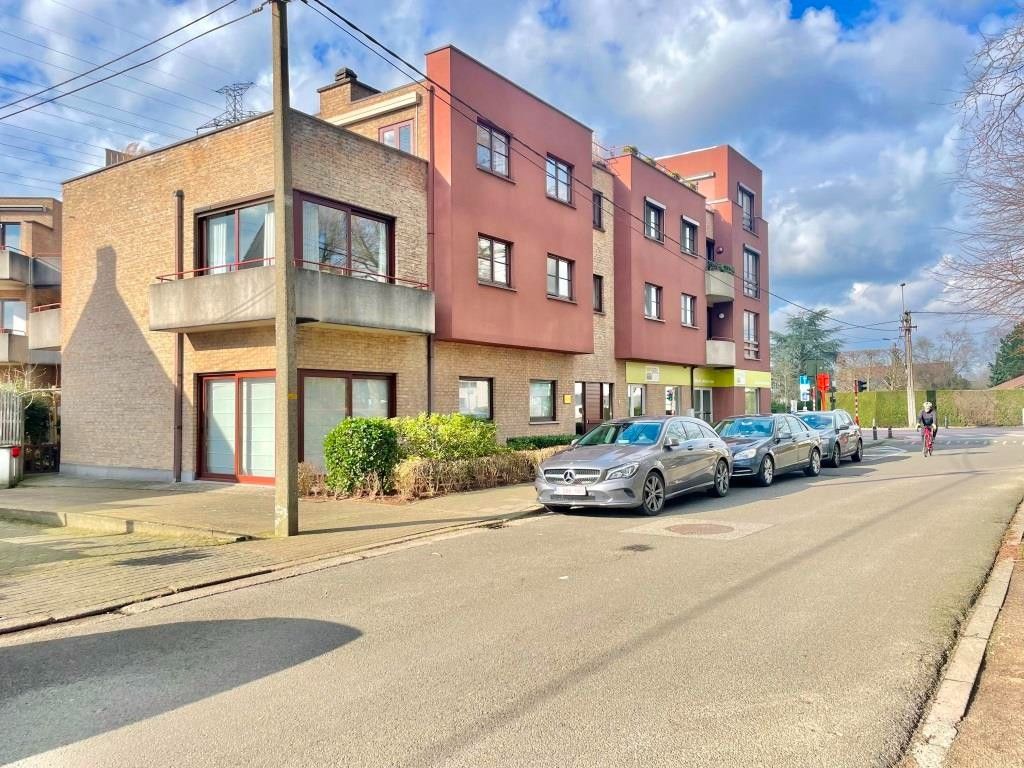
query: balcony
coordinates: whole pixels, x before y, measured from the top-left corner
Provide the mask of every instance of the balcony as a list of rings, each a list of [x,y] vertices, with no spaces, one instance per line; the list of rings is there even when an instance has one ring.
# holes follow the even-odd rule
[[[735,286],[736,278],[731,270],[727,271],[713,262],[708,262],[705,278],[705,294],[709,305],[724,302],[731,302],[735,300]]]
[[[59,350],[61,346],[61,310],[59,304],[35,307],[28,317],[28,346],[30,350]]]
[[[0,252],[0,287],[19,287],[31,284],[38,287],[51,287],[60,286],[61,280],[60,259],[52,257],[41,257],[33,258],[14,248],[2,248]]]
[[[296,268],[296,317],[299,324],[317,323],[356,328],[369,328],[404,333],[428,334],[434,332],[434,294],[421,283],[351,270],[341,271],[315,264],[316,268]],[[210,269],[160,277],[155,285],[150,286],[150,329],[158,331],[199,332],[273,324],[275,315],[275,273],[270,259],[255,266],[210,274]]]
[[[736,366],[736,355],[735,344],[732,340],[718,339],[708,339],[706,342],[706,365],[710,367],[722,367],[731,368]]]

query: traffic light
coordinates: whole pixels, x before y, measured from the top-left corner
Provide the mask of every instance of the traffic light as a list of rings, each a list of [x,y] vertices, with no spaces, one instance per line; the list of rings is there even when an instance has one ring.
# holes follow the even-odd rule
[[[867,391],[868,387],[868,382],[863,380],[856,380],[855,385],[855,391],[858,393],[862,392]]]

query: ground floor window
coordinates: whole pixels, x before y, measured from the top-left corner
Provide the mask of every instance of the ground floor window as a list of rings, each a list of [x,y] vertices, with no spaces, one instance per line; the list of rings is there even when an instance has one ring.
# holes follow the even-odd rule
[[[759,413],[759,389],[750,387],[744,389],[745,395],[745,414],[755,414]]]
[[[574,387],[574,405],[575,433],[580,436],[587,431],[586,426],[586,406],[585,402],[586,386],[585,382],[575,382]]]
[[[709,424],[713,424],[712,390],[709,388],[695,388],[693,391],[693,399],[694,415]]]
[[[546,422],[555,421],[555,390],[556,382],[552,380],[531,380],[529,394],[529,417],[531,422]]]
[[[645,385],[631,384],[627,386],[627,412],[630,417],[645,416]]]
[[[682,401],[682,387],[678,386],[670,386],[665,388],[665,414],[670,416],[681,415]]]
[[[208,375],[200,377],[200,473],[204,476],[254,482],[270,482],[274,475],[274,457],[275,435],[274,413],[275,381],[273,371]]]
[[[395,380],[394,375],[328,371],[300,371],[300,460],[323,468],[323,443],[326,436],[336,425],[349,416],[385,418],[394,416],[394,392]]]
[[[609,420],[613,418],[613,383],[601,383],[601,416],[602,420]]]
[[[484,378],[460,377],[459,382],[459,413],[483,420],[493,420],[493,378]]]

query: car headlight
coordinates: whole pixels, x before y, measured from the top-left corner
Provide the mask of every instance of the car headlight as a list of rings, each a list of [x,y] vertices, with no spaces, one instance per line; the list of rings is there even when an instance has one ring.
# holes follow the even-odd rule
[[[756,454],[756,449],[750,448],[737,452],[734,456],[734,460],[744,460],[753,458]]]
[[[633,476],[637,471],[639,467],[639,463],[630,463],[610,470],[607,476],[606,480],[627,479]]]

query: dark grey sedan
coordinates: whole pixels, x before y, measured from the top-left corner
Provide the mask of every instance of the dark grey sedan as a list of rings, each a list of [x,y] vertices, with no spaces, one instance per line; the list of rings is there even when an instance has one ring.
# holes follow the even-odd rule
[[[751,476],[762,486],[770,486],[777,474],[799,470],[812,477],[819,475],[821,468],[821,440],[817,433],[799,418],[789,414],[769,414],[730,417],[721,421],[715,427],[717,432],[728,445],[733,455],[733,473],[734,477]]]
[[[699,419],[663,416],[622,419],[603,423],[574,442],[568,450],[559,453],[540,464],[535,482],[538,501],[551,511],[564,511],[574,507],[615,508],[637,509],[648,515],[656,515],[661,512],[667,499],[686,492],[703,489],[719,497],[728,494],[731,472],[730,450],[710,426]]]
[[[860,428],[845,410],[837,409],[832,411],[800,412],[798,417],[818,432],[822,442],[821,448],[825,463],[832,467],[839,467],[843,458],[849,458],[854,462],[861,462],[863,455],[863,440]]]

